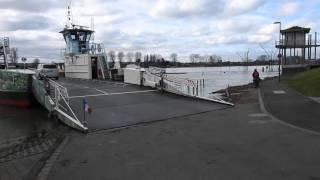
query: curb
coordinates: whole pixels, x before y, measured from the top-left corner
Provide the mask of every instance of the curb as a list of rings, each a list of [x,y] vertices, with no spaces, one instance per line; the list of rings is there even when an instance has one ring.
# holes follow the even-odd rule
[[[69,137],[65,137],[62,142],[56,149],[45,163],[43,167],[38,174],[36,178],[36,180],[47,180],[49,174],[51,170],[61,153],[64,148],[69,140]]]

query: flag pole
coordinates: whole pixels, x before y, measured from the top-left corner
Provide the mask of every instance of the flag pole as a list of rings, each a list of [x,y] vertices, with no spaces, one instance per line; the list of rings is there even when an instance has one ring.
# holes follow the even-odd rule
[[[84,96],[83,101],[83,118],[84,116],[83,124],[86,125],[86,112],[85,108],[86,104],[85,106],[86,102],[86,100]]]

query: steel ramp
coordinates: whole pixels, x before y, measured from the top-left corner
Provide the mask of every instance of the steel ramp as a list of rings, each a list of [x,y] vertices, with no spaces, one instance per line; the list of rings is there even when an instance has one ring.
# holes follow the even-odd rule
[[[79,130],[83,132],[87,132],[88,128],[84,125],[84,123],[79,120],[70,106],[69,102],[69,98],[68,94],[67,89],[56,82],[52,80],[48,79],[41,80],[39,79],[35,76],[33,76],[32,89],[34,96],[39,103],[43,106],[51,113],[57,116],[59,120],[65,124],[75,129]]]

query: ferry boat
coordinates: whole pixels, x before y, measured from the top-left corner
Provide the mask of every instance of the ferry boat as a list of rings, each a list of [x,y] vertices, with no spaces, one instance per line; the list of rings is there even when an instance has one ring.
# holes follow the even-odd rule
[[[17,63],[13,56],[14,49],[10,49],[10,42],[8,37],[4,38],[0,38],[0,105],[11,105],[19,107],[29,107],[33,104],[32,83],[32,76],[36,73],[30,70],[20,69],[10,69],[13,64]]]
[[[0,71],[0,105],[7,105],[19,107],[29,107],[33,104],[34,100],[33,101],[32,86],[32,77],[35,73],[34,72],[30,70],[16,69],[3,69],[1,70]]]

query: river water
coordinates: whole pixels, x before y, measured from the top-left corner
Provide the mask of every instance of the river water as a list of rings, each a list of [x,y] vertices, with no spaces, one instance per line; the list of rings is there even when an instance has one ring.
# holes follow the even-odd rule
[[[254,69],[257,69],[260,74],[260,78],[263,79],[267,77],[274,77],[278,76],[278,66],[235,66],[231,67],[212,67],[178,68],[169,68],[165,71],[168,73],[187,73],[185,74],[175,74],[171,76],[176,76],[185,78],[196,79],[204,79],[205,81],[204,96],[209,96],[210,93],[223,89],[229,86],[234,86],[245,85],[252,82],[252,73]]]

